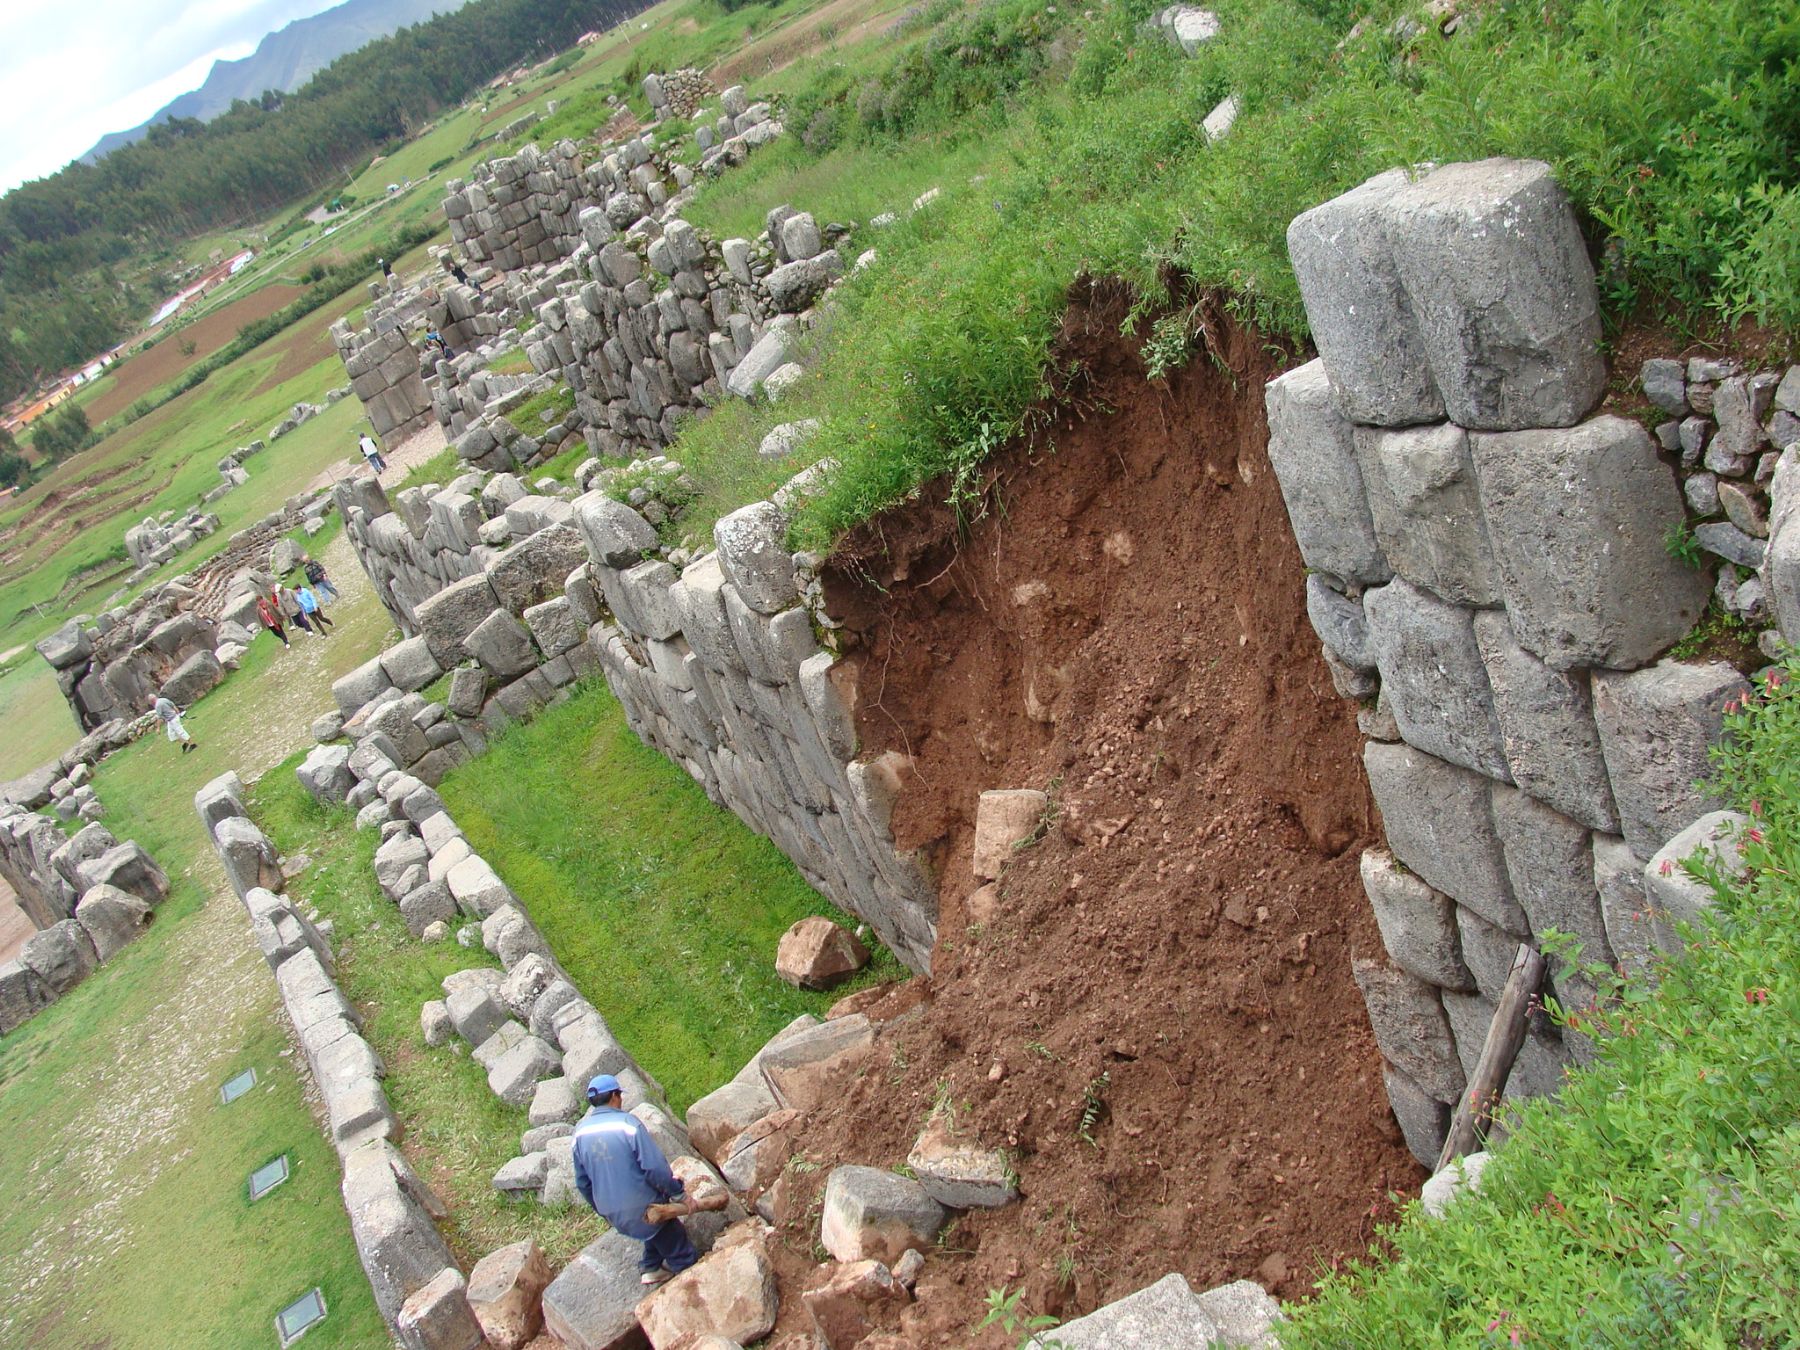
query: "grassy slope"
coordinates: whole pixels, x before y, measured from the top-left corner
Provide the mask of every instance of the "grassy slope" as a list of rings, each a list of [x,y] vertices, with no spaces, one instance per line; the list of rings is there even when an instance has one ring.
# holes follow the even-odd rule
[[[604,1015],[624,1045],[660,1080],[679,1110],[732,1076],[775,1031],[802,1012],[820,1013],[845,990],[823,995],[795,990],[774,977],[772,963],[780,935],[808,913],[836,914],[775,847],[711,804],[686,773],[636,739],[609,690],[598,684],[495,740],[487,755],[458,770],[439,790],[466,835],[520,897],[562,962]],[[883,951],[861,982],[898,976],[899,964]]]

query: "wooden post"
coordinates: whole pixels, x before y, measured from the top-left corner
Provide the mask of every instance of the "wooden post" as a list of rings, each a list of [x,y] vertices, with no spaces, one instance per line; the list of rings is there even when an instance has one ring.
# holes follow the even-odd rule
[[[1452,1118],[1450,1128],[1435,1170],[1474,1150],[1479,1136],[1485,1133],[1527,1032],[1532,1001],[1542,984],[1546,962],[1541,953],[1522,943],[1518,948],[1474,1072]]]

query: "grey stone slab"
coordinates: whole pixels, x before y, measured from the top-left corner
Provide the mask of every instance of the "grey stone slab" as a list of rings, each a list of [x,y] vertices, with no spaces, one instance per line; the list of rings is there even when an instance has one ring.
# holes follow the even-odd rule
[[[1364,747],[1364,763],[1394,856],[1435,889],[1512,931],[1525,931],[1527,922],[1512,893],[1501,845],[1492,823],[1489,779],[1429,755],[1409,745],[1371,742]]]
[[[1026,1342],[1032,1349],[1058,1347],[1062,1350],[1171,1350],[1175,1347],[1208,1347],[1220,1343],[1221,1332],[1181,1274],[1172,1273],[1151,1285],[1084,1316],[1062,1324],[1053,1331],[1035,1334]]]
[[[1586,671],[1556,671],[1520,646],[1503,611],[1484,611],[1474,615],[1474,635],[1485,666],[1503,748],[1513,780],[1529,793],[1593,829],[1616,832],[1619,823],[1593,714],[1589,681]]]
[[[1599,895],[1608,944],[1620,969],[1628,974],[1641,977],[1649,971],[1652,960],[1662,945],[1655,917],[1645,895],[1643,884],[1644,861],[1634,854],[1622,837],[1597,833],[1591,838],[1596,888]]]
[[[1719,798],[1695,785],[1711,777],[1709,750],[1721,740],[1726,705],[1748,693],[1749,683],[1724,661],[1699,665],[1667,660],[1637,672],[1596,672],[1593,681],[1595,717],[1625,839],[1640,859],[1647,860],[1670,838],[1702,814],[1725,804]]]
[[[1569,429],[1473,436],[1472,441],[1483,507],[1499,567],[1507,610],[1518,642],[1557,670],[1594,665],[1629,669],[1651,660],[1694,626],[1708,599],[1710,580],[1671,557],[1664,540],[1686,518],[1679,487],[1641,425],[1606,415]]]
[[[1613,957],[1608,941],[1595,878],[1589,828],[1518,790],[1495,785],[1492,802],[1493,819],[1502,844],[1514,894],[1530,922],[1530,931],[1539,947],[1552,928],[1577,940],[1581,946],[1578,962],[1611,964]],[[1568,963],[1553,955],[1549,962],[1552,979],[1566,974]]]
[[[1476,607],[1496,605],[1501,599],[1499,575],[1481,508],[1467,432],[1452,423],[1394,430],[1358,426],[1353,436],[1376,536],[1393,572],[1451,602]]]
[[[1606,387],[1598,290],[1574,211],[1547,164],[1535,160],[1493,159],[1445,165],[1393,193],[1380,207],[1381,226],[1423,342],[1429,367],[1450,419],[1471,429],[1500,430],[1573,425],[1595,407]]]
[[[1474,989],[1473,979],[1462,960],[1452,901],[1402,866],[1384,849],[1370,848],[1362,853],[1359,872],[1390,958],[1405,971],[1431,984],[1463,991]]]
[[[1454,1103],[1465,1082],[1437,988],[1387,962],[1364,958],[1353,962],[1352,971],[1367,1006],[1372,1029],[1384,1056],[1435,1099]]]
[[[1368,617],[1370,643],[1391,710],[1406,741],[1438,757],[1503,781],[1511,781],[1485,667],[1475,639],[1471,613],[1397,577],[1392,583],[1366,592],[1363,605]]]
[[[1420,1163],[1427,1167],[1434,1167],[1448,1133],[1452,1106],[1432,1097],[1402,1072],[1389,1064],[1383,1063],[1383,1078],[1391,1108],[1409,1149]]]
[[[1288,250],[1324,370],[1328,368],[1335,403],[1347,420],[1380,426],[1401,426],[1434,421],[1443,416],[1443,403],[1431,373],[1424,340],[1400,280],[1383,223],[1383,207],[1409,183],[1405,170],[1393,169],[1297,216],[1287,228]]]
[[[1269,427],[1268,451],[1302,558],[1309,568],[1362,584],[1378,584],[1388,579],[1392,571],[1378,543],[1353,439],[1353,429],[1333,401],[1324,361],[1316,360],[1270,381],[1264,393]]]

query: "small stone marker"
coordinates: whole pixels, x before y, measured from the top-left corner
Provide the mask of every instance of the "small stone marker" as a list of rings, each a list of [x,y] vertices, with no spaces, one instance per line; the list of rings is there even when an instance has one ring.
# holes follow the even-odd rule
[[[247,1093],[258,1082],[254,1068],[250,1068],[233,1077],[223,1084],[220,1089],[221,1104],[229,1104]]]
[[[279,1312],[274,1320],[280,1344],[284,1349],[295,1341],[306,1331],[324,1319],[327,1309],[321,1289],[316,1287]]]
[[[291,1173],[287,1155],[283,1154],[253,1171],[248,1178],[249,1196],[252,1201],[258,1200],[288,1179]]]

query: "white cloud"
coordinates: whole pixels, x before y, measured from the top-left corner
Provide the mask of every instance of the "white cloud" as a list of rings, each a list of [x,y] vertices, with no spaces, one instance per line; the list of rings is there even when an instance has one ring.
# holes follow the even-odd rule
[[[173,98],[202,84],[215,60],[240,58],[253,50],[261,37],[293,20],[330,8],[340,0],[87,0],[75,14],[67,0],[5,0],[0,6],[0,191],[49,174],[90,148],[102,135],[140,124]]]

